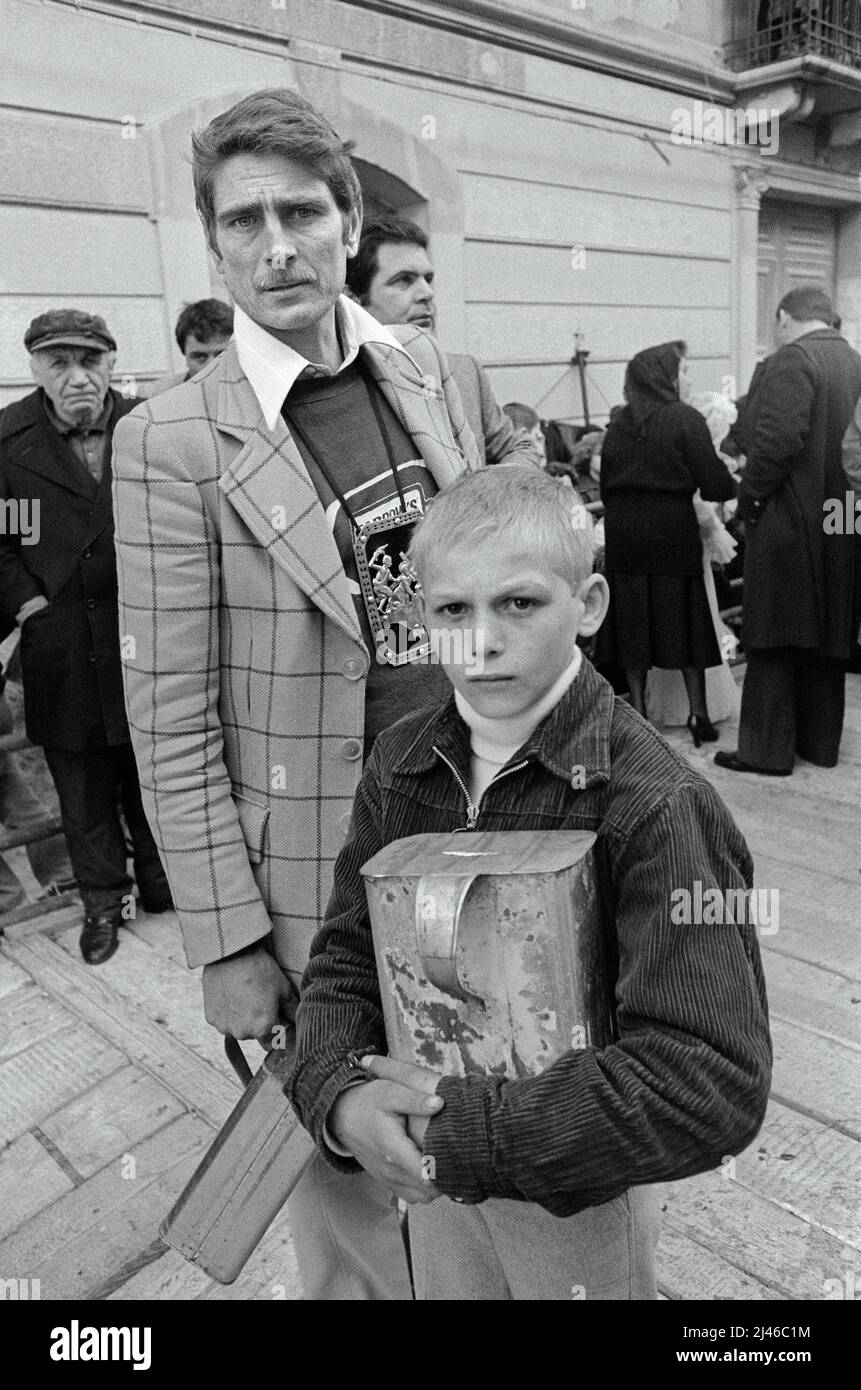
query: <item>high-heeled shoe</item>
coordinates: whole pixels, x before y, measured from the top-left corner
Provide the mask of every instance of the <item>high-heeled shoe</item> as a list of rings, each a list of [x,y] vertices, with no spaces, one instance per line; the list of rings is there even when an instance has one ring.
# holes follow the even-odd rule
[[[699,748],[702,742],[713,742],[719,740],[719,731],[706,716],[692,715],[687,719],[687,727],[691,733],[695,748]]]

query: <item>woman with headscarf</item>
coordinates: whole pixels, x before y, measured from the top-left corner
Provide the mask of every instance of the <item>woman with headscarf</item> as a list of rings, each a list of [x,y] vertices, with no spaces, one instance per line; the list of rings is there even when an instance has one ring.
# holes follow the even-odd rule
[[[612,595],[608,615],[597,639],[595,659],[625,667],[632,705],[644,718],[646,674],[652,666],[682,671],[690,709],[687,723],[696,745],[719,738],[707,711],[705,669],[721,665],[722,658],[704,584],[702,542],[692,498],[697,490],[705,501],[725,501],[736,495],[735,481],[717,455],[704,416],[686,401],[689,388],[686,344],[678,340],[643,350],[627,366],[624,391],[626,404],[608,426],[602,452],[601,493],[605,511],[605,570]]]

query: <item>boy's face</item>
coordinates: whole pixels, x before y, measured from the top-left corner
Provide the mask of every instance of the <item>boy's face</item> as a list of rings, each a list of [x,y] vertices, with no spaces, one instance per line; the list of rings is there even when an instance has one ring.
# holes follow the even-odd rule
[[[573,659],[576,636],[596,631],[606,611],[608,590],[602,575],[591,575],[574,593],[565,579],[546,567],[540,556],[526,548],[512,551],[492,540],[430,557],[421,572],[427,628],[463,633],[464,641],[443,641],[438,648],[447,658],[441,663],[455,688],[479,714],[492,718],[514,717],[526,711],[548,691]]]

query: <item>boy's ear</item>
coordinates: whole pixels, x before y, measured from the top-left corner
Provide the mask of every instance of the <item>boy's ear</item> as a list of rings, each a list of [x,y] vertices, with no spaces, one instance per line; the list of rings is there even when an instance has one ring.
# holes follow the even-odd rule
[[[594,635],[600,627],[608,610],[610,594],[606,579],[602,574],[596,573],[588,577],[579,588],[578,596],[583,606],[582,612],[578,625],[578,635],[586,637]]]

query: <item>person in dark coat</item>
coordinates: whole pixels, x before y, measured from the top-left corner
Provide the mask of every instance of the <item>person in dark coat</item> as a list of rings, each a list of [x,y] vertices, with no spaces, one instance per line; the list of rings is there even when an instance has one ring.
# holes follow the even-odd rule
[[[29,740],[42,746],[57,791],[69,854],[86,912],[80,948],[87,963],[98,964],[114,953],[121,917],[132,915],[125,836],[117,805],[121,801],[132,843],[135,874],[145,910],[162,911],[171,906],[168,884],[143,809],[125,712],[122,678],[112,503],[111,442],[115,422],[139,403],[109,389],[117,345],[101,317],[63,308],[34,318],[24,338],[38,390],[0,411],[0,501],[7,521],[0,534],[0,621],[19,623],[26,726]]]
[[[609,614],[597,637],[595,657],[599,663],[616,663],[626,670],[632,706],[645,717],[645,677],[650,666],[682,671],[690,705],[689,726],[696,744],[719,737],[706,712],[705,668],[721,665],[722,657],[704,586],[702,544],[692,500],[697,489],[707,501],[725,501],[735,495],[735,481],[716,453],[703,415],[681,397],[688,394],[686,344],[676,341],[645,349],[628,363],[625,380],[625,406],[611,417],[602,449],[601,494],[605,509],[605,568],[611,595]]]
[[[834,329],[830,300],[818,286],[792,289],[778,305],[776,335],[780,347],[769,359],[747,412],[748,457],[739,494],[739,512],[746,529],[743,605],[743,640],[747,656],[737,752],[717,754],[718,764],[736,771],[790,775],[795,754],[821,767],[836,765],[843,723],[846,665],[854,643],[857,620],[854,612],[855,540],[853,527],[834,522],[834,512],[842,513],[847,484],[842,465],[842,443],[861,391],[861,358]]]

